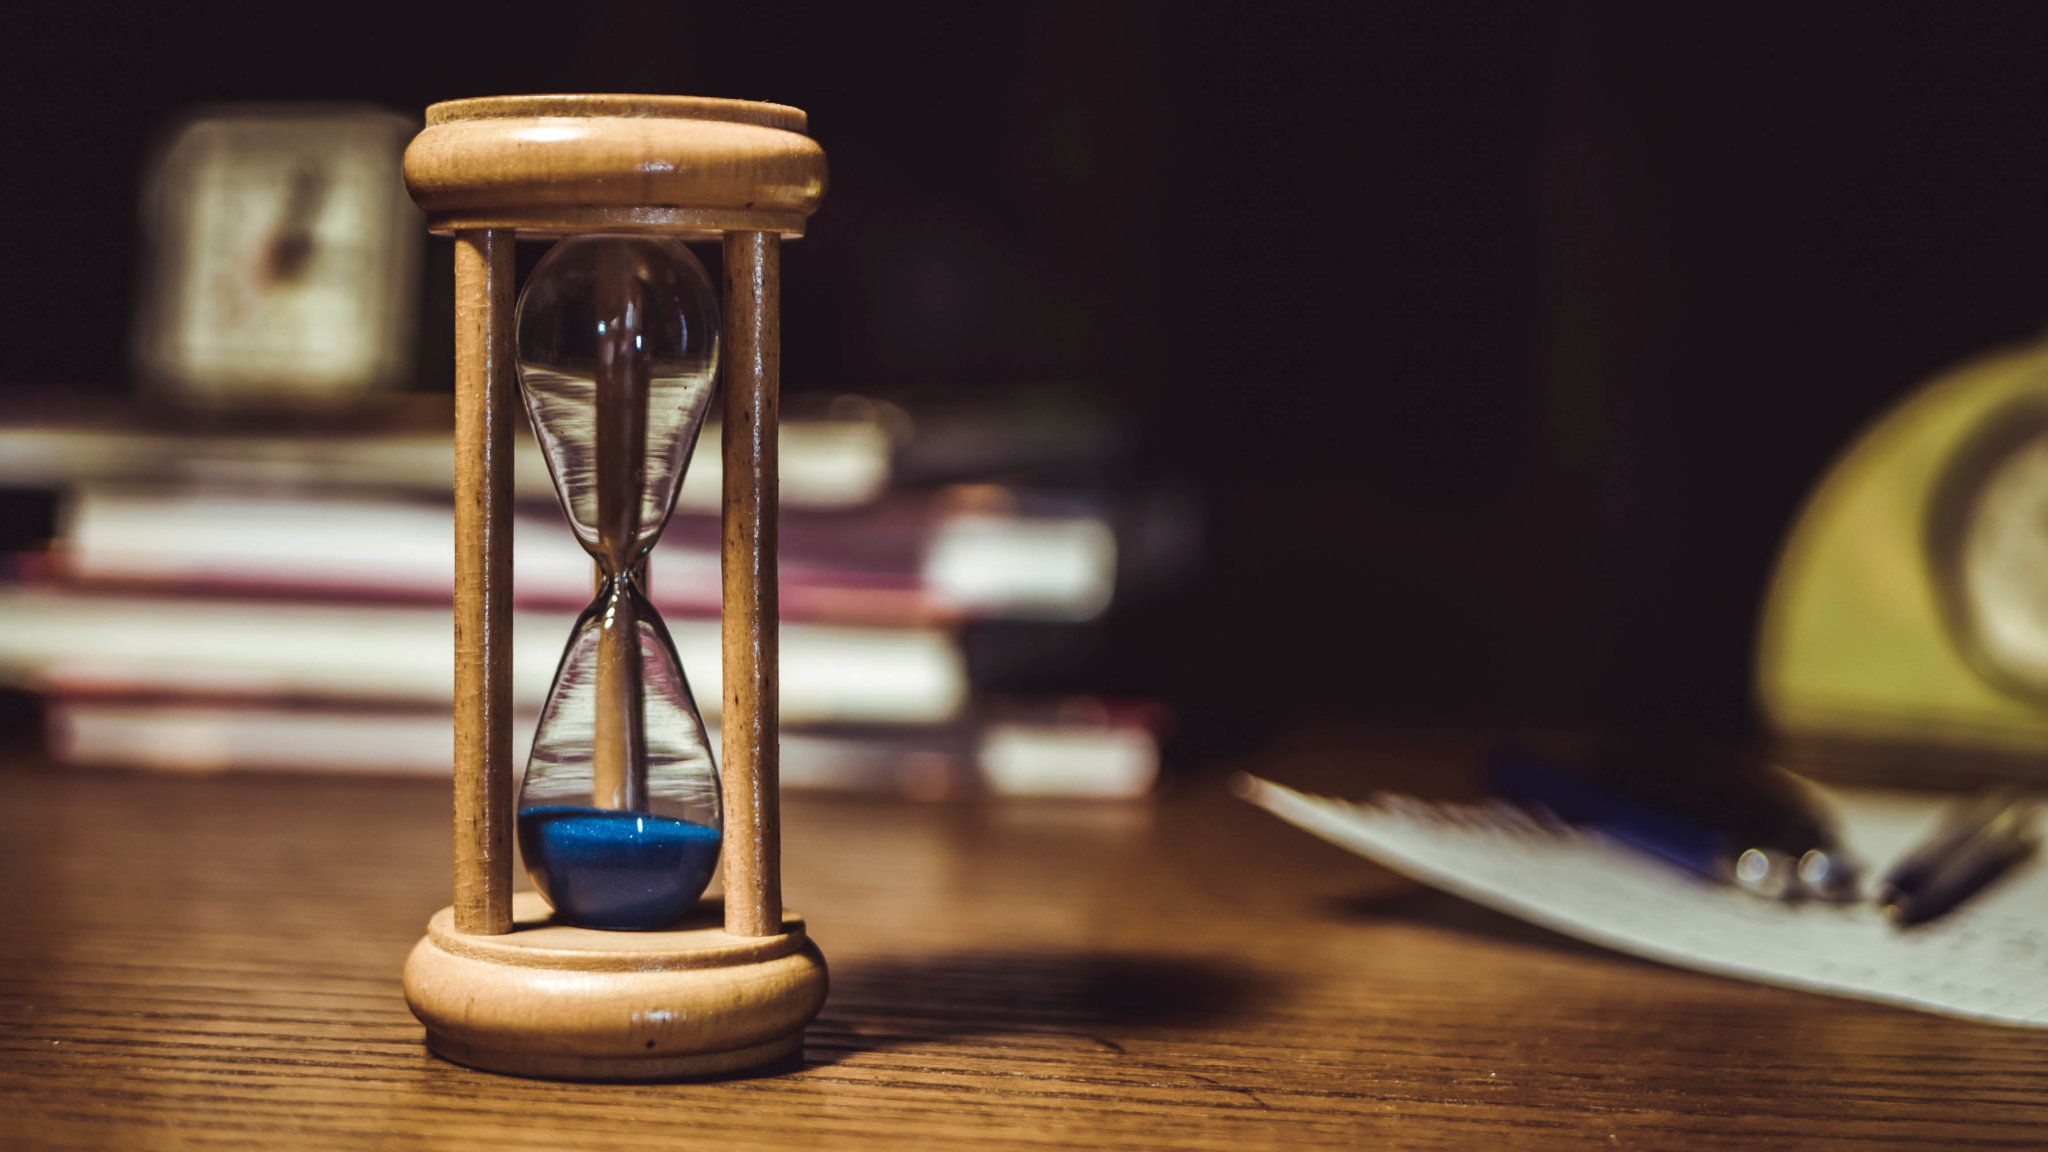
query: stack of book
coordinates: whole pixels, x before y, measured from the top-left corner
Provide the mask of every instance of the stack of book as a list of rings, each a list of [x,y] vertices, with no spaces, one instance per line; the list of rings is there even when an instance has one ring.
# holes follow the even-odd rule
[[[174,434],[128,427],[42,424],[0,428],[0,487],[58,492],[57,532],[47,546],[15,554],[13,580],[0,585],[0,678],[45,698],[52,756],[69,763],[186,770],[257,769],[447,773],[450,760],[452,517],[448,496],[452,458],[446,427],[412,432]],[[945,798],[979,791],[1102,796],[1142,795],[1158,772],[1156,709],[1084,699],[999,700],[975,689],[959,636],[976,621],[1053,621],[1084,628],[1107,610],[1118,584],[1118,541],[1103,499],[976,481],[911,448],[900,409],[844,398],[813,418],[786,421],[781,434],[781,703],[784,784]],[[520,764],[573,622],[593,594],[592,567],[564,523],[537,446],[522,438],[515,461],[513,674]],[[718,428],[706,428],[648,572],[649,596],[665,616],[699,704],[714,727],[720,698]]]

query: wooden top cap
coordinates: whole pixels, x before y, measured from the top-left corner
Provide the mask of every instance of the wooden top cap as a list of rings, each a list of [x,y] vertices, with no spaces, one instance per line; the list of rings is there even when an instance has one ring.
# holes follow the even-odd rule
[[[598,231],[651,231],[708,239],[726,231],[768,231],[797,238],[822,199],[826,183],[825,153],[806,134],[805,113],[784,105],[702,97],[625,95],[533,95],[464,99],[431,105],[422,131],[406,151],[403,174],[409,191],[437,233],[476,228],[506,228],[539,236]]]

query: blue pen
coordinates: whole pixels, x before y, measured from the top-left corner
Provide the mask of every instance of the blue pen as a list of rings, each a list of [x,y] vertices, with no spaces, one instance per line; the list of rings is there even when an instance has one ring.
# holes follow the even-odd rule
[[[1774,848],[1740,845],[1725,831],[1567,774],[1541,758],[1523,751],[1497,753],[1489,765],[1494,790],[1507,799],[1543,807],[1568,823],[1596,831],[1688,871],[1771,898],[1793,895],[1798,885],[1798,865],[1789,854]]]

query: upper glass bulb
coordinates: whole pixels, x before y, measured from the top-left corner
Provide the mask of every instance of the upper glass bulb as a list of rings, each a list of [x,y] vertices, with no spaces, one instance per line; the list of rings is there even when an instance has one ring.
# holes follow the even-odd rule
[[[703,267],[680,241],[652,237],[594,235],[569,238],[555,245],[535,269],[519,299],[517,322],[518,364],[522,390],[558,492],[578,540],[609,574],[627,572],[653,546],[673,504],[716,379],[720,325],[715,294]]]

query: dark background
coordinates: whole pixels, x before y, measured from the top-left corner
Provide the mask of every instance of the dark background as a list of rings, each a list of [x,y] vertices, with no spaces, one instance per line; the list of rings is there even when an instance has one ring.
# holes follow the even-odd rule
[[[1935,369],[2034,332],[2048,315],[2048,5],[1774,8],[1414,3],[1344,6],[1106,5],[448,4],[370,0],[346,5],[22,4],[8,15],[3,383],[17,407],[55,388],[109,396],[129,387],[127,336],[139,275],[136,195],[150,142],[169,118],[197,103],[252,100],[360,99],[414,112],[443,97],[554,90],[683,92],[776,100],[805,107],[834,167],[825,208],[785,261],[786,387],[793,390],[959,391],[1033,381],[1086,381],[1128,412],[1141,432],[1140,479],[1191,484],[1208,507],[1208,561],[1193,584],[1123,610],[1071,688],[1165,697],[1181,716],[1179,755],[1201,761],[1317,717],[1744,737],[1750,636],[1774,549],[1806,487],[1858,426]]]

